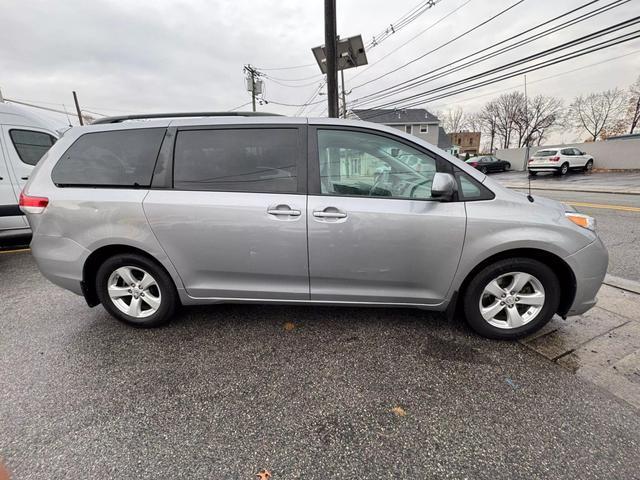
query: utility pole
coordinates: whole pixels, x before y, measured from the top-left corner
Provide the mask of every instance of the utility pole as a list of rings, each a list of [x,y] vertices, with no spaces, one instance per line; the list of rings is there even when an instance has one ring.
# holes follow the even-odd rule
[[[336,0],[325,0],[324,11],[325,9],[325,48],[326,62],[327,84],[328,110],[328,116],[334,118],[338,118],[338,105],[337,56],[337,37],[336,14]]]
[[[343,118],[347,118],[346,96],[345,90],[344,69],[340,69],[341,77],[341,84],[342,92],[341,90],[342,104]]]
[[[247,90],[251,92],[252,100],[252,106],[253,112],[256,112],[256,98],[257,94],[262,92],[261,80],[257,80],[262,74],[251,65],[244,65],[244,71],[247,75]]]
[[[75,91],[73,91],[73,96],[76,109],[78,118],[79,119],[79,123],[82,127],[84,125],[78,100],[77,95]]]

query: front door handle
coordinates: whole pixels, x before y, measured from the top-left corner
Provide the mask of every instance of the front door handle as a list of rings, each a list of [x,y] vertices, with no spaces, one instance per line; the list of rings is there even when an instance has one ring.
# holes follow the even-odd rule
[[[25,176],[21,177],[21,180],[28,180],[29,178],[28,176]]]
[[[317,210],[313,212],[313,216],[317,218],[328,218],[337,219],[346,218],[348,214],[331,207],[329,207],[321,211]]]
[[[271,215],[284,216],[300,216],[302,211],[295,209],[291,209],[291,207],[287,205],[279,205],[267,208],[267,213]]]

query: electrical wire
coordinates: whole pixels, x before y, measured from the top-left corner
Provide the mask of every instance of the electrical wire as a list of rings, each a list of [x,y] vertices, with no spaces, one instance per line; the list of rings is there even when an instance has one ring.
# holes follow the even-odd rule
[[[388,57],[417,38],[419,37],[443,21],[451,16],[471,2],[473,0],[466,0],[463,4],[457,7],[443,16],[433,23],[428,26],[405,42],[389,52],[374,62],[370,63],[363,69],[357,72],[352,76],[351,75],[351,80],[359,76],[367,71],[372,67]]]
[[[501,82],[517,76],[525,74],[545,68],[577,58],[624,43],[640,38],[640,30],[636,30],[619,36],[579,50],[550,59],[544,61],[537,64],[522,68],[504,75],[485,80],[453,91],[441,93],[434,96],[418,100],[414,99],[408,103],[401,105],[396,104],[395,109],[404,109],[445,98],[486,86],[495,83]],[[451,86],[445,86],[431,91],[423,92],[419,96],[425,96],[438,90],[451,88]],[[385,113],[382,112],[359,118],[369,120]],[[372,113],[382,108],[382,106],[370,109]]]
[[[462,33],[452,39],[417,57],[379,76],[353,87],[352,90],[359,88],[381,79],[406,67],[418,61],[428,55],[454,42],[463,37],[494,20],[524,2],[526,0],[518,0],[517,2],[502,10],[496,14]]]
[[[565,21],[561,24],[550,28],[483,56],[435,75],[430,75],[500,45],[553,22],[599,1],[593,0],[580,6],[512,36],[448,63],[393,86],[382,89],[354,100],[353,102],[362,105],[406,91],[412,88],[429,82],[497,56],[534,41],[546,35],[559,31],[596,16],[629,2],[631,0],[617,0],[578,17]]]
[[[427,0],[421,2],[413,8],[391,24],[378,34],[373,36],[372,40],[367,44],[366,48],[370,50],[375,47],[388,38],[410,24],[431,8],[443,0]]]

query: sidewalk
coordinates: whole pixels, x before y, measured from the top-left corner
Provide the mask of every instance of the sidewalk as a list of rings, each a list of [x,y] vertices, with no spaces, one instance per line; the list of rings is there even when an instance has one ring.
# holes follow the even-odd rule
[[[634,281],[621,288],[613,287],[620,279],[608,276],[598,295],[598,305],[582,316],[570,317],[566,320],[556,317],[540,331],[520,341],[524,345],[565,368],[608,391],[618,398],[640,410],[640,295],[632,292],[640,289]]]
[[[634,171],[632,172],[615,172],[587,173],[572,172],[565,176],[555,176],[551,174],[540,174],[535,177],[531,177],[531,190],[548,190],[599,193],[624,194],[640,195],[640,172]],[[509,188],[524,189],[529,188],[529,180],[527,172],[513,171],[489,176]]]

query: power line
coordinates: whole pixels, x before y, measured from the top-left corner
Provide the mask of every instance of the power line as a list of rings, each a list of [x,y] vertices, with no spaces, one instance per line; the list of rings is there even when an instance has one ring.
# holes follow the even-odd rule
[[[241,108],[249,105],[252,104],[252,101],[250,101],[245,103],[228,110],[230,112],[234,111]]]
[[[356,89],[381,79],[410,65],[430,54],[450,44],[492,21],[524,2],[526,0],[518,0],[517,2],[499,12],[488,19],[476,25],[450,40],[427,52],[379,76],[356,86],[352,87],[352,89]]]
[[[559,25],[550,28],[495,51],[435,75],[428,76],[444,69],[521,36],[595,3],[600,0],[593,0],[580,6],[532,27],[522,32],[512,36],[448,63],[393,86],[382,89],[354,100],[354,103],[362,105],[406,91],[412,88],[429,82],[497,56],[536,40],[544,36],[564,29],[591,18],[629,2],[631,0],[617,0],[578,17],[566,21]]]
[[[352,80],[368,70],[375,65],[379,63],[383,60],[387,58],[394,53],[431,29],[461,9],[473,0],[466,0],[463,4],[457,7],[440,18],[399,46],[389,52],[374,62],[368,64],[368,66],[361,70],[351,77],[351,81]]]
[[[633,25],[640,23],[640,17],[635,17],[595,32],[562,44],[502,65],[454,82],[422,92],[380,105],[378,109],[388,105],[393,105],[399,101],[414,100],[420,97],[439,91],[444,90],[488,76],[532,61],[566,49],[595,39],[618,31]]]
[[[272,71],[287,70],[300,69],[318,65],[315,63],[308,63],[310,64],[305,64],[301,65],[286,67],[266,68],[260,68],[260,70],[265,71]]]
[[[529,85],[542,82],[547,80],[565,75],[613,61],[640,53],[640,49],[628,53],[585,65],[559,73],[528,82]],[[521,88],[521,84],[519,81],[518,84],[507,88],[496,90],[455,101],[457,104],[466,102],[480,98],[494,95],[508,91]],[[438,109],[438,104],[430,106],[431,108]]]
[[[396,109],[410,108],[422,104],[435,101],[486,86],[495,83],[501,82],[517,76],[568,61],[573,59],[640,38],[640,30],[628,33],[570,53],[540,62],[540,63],[519,69],[510,73],[482,81],[450,92],[441,93],[434,96],[418,100],[414,98],[412,102],[400,106],[396,105]],[[443,87],[422,93],[420,96],[425,96],[438,90],[447,89],[451,88],[451,84]],[[380,113],[365,117],[360,118],[369,120],[382,114]],[[383,107],[379,106],[368,110],[374,110]],[[399,101],[408,100],[409,99],[403,99]]]
[[[427,0],[421,2],[394,22],[393,22],[381,32],[373,37],[366,48],[371,49],[378,45],[392,35],[398,32],[402,29],[407,26],[418,18],[424,13],[442,0]]]

